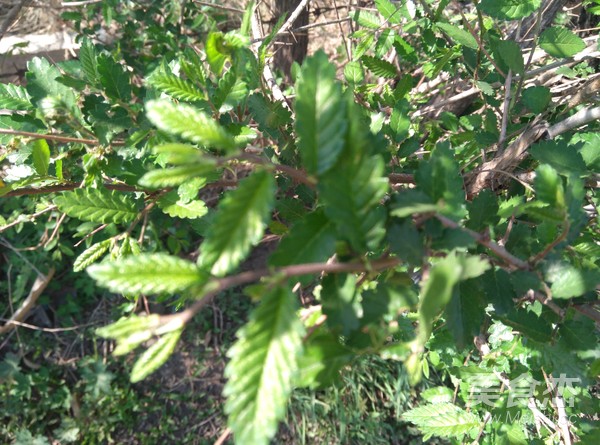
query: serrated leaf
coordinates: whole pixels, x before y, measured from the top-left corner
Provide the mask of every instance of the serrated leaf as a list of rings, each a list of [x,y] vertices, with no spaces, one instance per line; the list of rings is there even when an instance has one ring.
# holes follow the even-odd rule
[[[534,186],[537,198],[541,201],[554,207],[563,210],[565,206],[565,197],[564,188],[561,179],[556,171],[548,165],[542,163],[536,170],[536,176],[534,182]]]
[[[526,312],[526,311],[512,308],[509,312],[504,315],[496,317],[504,324],[511,327],[516,331],[536,341],[544,343],[549,342],[553,334],[553,326],[544,318],[539,316],[532,312]]]
[[[96,329],[95,334],[101,337],[118,340],[122,340],[141,331],[151,331],[160,325],[160,315],[156,314],[153,314],[141,316],[134,314],[128,317],[124,317],[109,325]]]
[[[0,84],[0,108],[16,111],[28,111],[33,109],[34,107],[31,102],[31,99],[26,89],[23,87],[11,84]]]
[[[239,265],[248,253],[251,247],[259,241],[264,232],[266,221],[274,204],[275,186],[274,179],[269,172],[259,171],[241,181],[237,189],[228,193],[221,201],[210,229],[201,247],[201,251],[198,262],[204,268],[210,270],[212,274],[219,276],[225,275]]]
[[[531,156],[540,162],[548,164],[554,168],[558,173],[566,175],[573,173],[578,174],[582,174],[586,172],[586,166],[581,155],[574,146],[567,145],[564,141],[544,141],[534,144],[530,149]]]
[[[468,280],[458,284],[453,291],[451,300],[445,308],[444,317],[447,323],[448,328],[452,334],[459,348],[463,348],[470,344],[473,338],[479,334],[485,315],[485,309],[487,302],[483,299],[483,294],[479,285],[479,280]]]
[[[203,112],[191,106],[183,104],[175,104],[166,100],[155,100],[147,103],[147,113],[148,119],[162,131],[180,136],[183,138],[204,146],[217,148],[225,150],[233,150],[236,146],[235,139],[215,120]]]
[[[171,294],[187,290],[194,286],[203,284],[206,280],[206,275],[194,264],[185,260],[164,254],[142,254],[135,256],[129,256],[117,261],[90,266],[87,270],[91,277],[95,279],[99,285],[106,287],[112,291],[130,294],[141,293],[151,294],[166,293]]]
[[[370,156],[363,160],[357,165],[340,164],[320,181],[318,187],[326,215],[334,222],[341,236],[347,239],[355,249],[359,251],[367,249],[371,245],[376,244],[384,235],[385,212],[382,207],[376,208],[388,189],[388,180],[385,174],[385,165],[381,156]]]
[[[500,217],[498,215],[499,208],[496,195],[490,190],[486,189],[479,193],[467,206],[469,213],[469,218],[465,225],[469,228],[476,231],[483,231],[486,227],[496,225],[499,221]]]
[[[513,73],[522,74],[524,73],[524,61],[521,49],[519,45],[515,42],[511,40],[502,40],[497,43],[497,51],[499,55],[502,60],[513,72]]]
[[[224,372],[228,380],[223,392],[227,399],[225,410],[229,417],[228,423],[238,443],[257,445],[267,445],[276,432],[278,421],[284,417],[288,401],[298,369],[298,360],[302,352],[303,327],[296,315],[297,299],[288,288],[279,287],[262,297],[260,305],[252,312],[249,323],[238,332],[239,339],[227,353],[231,359]]]
[[[335,252],[336,233],[335,226],[325,215],[321,208],[307,215],[301,220],[293,226],[288,235],[283,238],[275,251],[271,256],[269,261],[272,266],[285,266],[295,264],[311,263],[324,261]]]
[[[364,73],[362,68],[359,62],[355,61],[350,61],[352,62],[348,62],[344,68],[344,75],[347,82],[354,84],[360,84],[364,79]]]
[[[97,68],[100,82],[104,88],[104,90],[108,96],[121,101],[131,101],[131,91],[130,78],[128,73],[122,65],[113,60],[112,56],[102,53],[97,58]]]
[[[35,139],[32,144],[32,152],[33,164],[36,171],[38,175],[43,176],[47,175],[50,161],[50,149],[45,139]]]
[[[539,113],[543,112],[551,101],[551,93],[549,87],[539,86],[533,86],[535,87],[530,87],[524,90],[522,94],[522,100],[526,107],[534,113]]]
[[[401,99],[395,104],[390,117],[389,125],[391,132],[390,137],[391,135],[392,140],[399,143],[405,140],[408,136],[411,123],[411,119],[409,113],[410,109],[410,105],[406,99]]]
[[[129,196],[123,193],[111,192],[105,189],[77,189],[71,192],[66,192],[54,198],[54,204],[57,205],[60,211],[65,213],[69,216],[82,220],[100,223],[113,223],[118,224],[124,222],[130,222],[137,216],[138,210],[136,202]]]
[[[390,79],[398,77],[398,72],[395,66],[391,63],[385,60],[379,59],[375,57],[369,56],[362,56],[361,60],[366,67],[374,74],[377,76]]]
[[[158,199],[157,203],[160,209],[166,214],[173,217],[193,219],[198,218],[204,215],[208,212],[208,209],[203,201],[197,200],[193,200],[189,202],[182,201],[179,197],[178,192],[174,190],[169,192]]]
[[[377,9],[382,16],[388,23],[395,24],[399,24],[402,18],[401,9],[400,5],[392,3],[390,0],[375,0],[375,5]]]
[[[395,217],[404,218],[414,214],[435,212],[438,208],[438,206],[432,202],[431,198],[420,190],[409,189],[393,195],[390,214]]]
[[[417,425],[424,435],[424,440],[428,440],[433,435],[440,437],[451,438],[459,438],[470,431],[479,427],[481,423],[479,418],[475,414],[464,411],[459,407],[451,403],[439,403],[437,404],[425,405],[410,410],[401,415],[404,419]]]
[[[412,221],[407,220],[402,223],[393,223],[389,228],[387,232],[387,237],[392,252],[400,259],[407,262],[412,265],[417,266],[421,265],[425,258],[425,247],[423,237],[418,231]]]
[[[440,203],[440,212],[449,214],[455,217],[460,217],[464,214],[465,202],[465,193],[463,187],[463,180],[461,175],[459,166],[455,159],[452,151],[448,143],[440,143],[435,148],[429,161],[421,163],[415,175],[415,181],[434,203]]]
[[[79,57],[83,73],[90,84],[94,86],[98,84],[99,80],[99,75],[97,63],[97,56],[96,51],[94,45],[90,39],[84,38],[81,44],[79,53]]]
[[[133,383],[139,382],[155,371],[166,362],[173,352],[182,333],[182,329],[164,334],[160,339],[146,350],[138,359],[134,365],[131,372],[130,381]]]
[[[467,31],[449,23],[440,23],[440,22],[435,25],[440,29],[446,34],[454,41],[459,44],[472,49],[477,50],[479,46],[475,38]]]
[[[584,269],[578,268],[570,264],[562,262],[556,262],[548,265],[545,274],[545,278],[552,283],[551,288],[553,298],[564,299],[568,299],[580,296],[589,291],[593,291],[596,287],[600,285],[600,270],[596,269]]]
[[[192,164],[188,166],[181,166],[164,169],[159,169],[148,172],[139,180],[139,184],[144,187],[159,188],[174,186],[179,185],[192,178],[204,176],[214,172],[215,168],[215,164]]]
[[[517,20],[529,16],[539,8],[541,4],[541,0],[482,0],[479,4],[479,8],[484,12],[495,18],[503,20]]]
[[[347,126],[345,114],[346,103],[343,97],[340,84],[335,79],[336,69],[329,61],[327,56],[323,51],[319,51],[304,62],[296,89],[296,118],[295,127],[298,138],[298,148],[305,167],[309,173],[321,175],[331,168],[336,162],[344,147],[344,136]]]
[[[361,26],[371,29],[379,29],[382,24],[380,19],[376,15],[369,12],[361,9],[362,10],[355,10],[350,13],[350,17],[357,23]]]
[[[111,238],[103,241],[96,243],[89,247],[76,258],[73,264],[73,269],[76,273],[86,268],[103,256],[108,250],[112,242]]]
[[[220,113],[224,113],[230,111],[248,96],[248,88],[246,83],[242,79],[238,78],[234,70],[229,70],[219,79],[218,86],[212,97],[213,105],[218,109]]]
[[[561,27],[549,27],[540,34],[538,41],[539,46],[551,56],[559,58],[567,58],[575,55],[587,47],[586,46],[585,42],[578,36],[567,28]]]
[[[156,72],[147,78],[148,83],[159,90],[177,99],[191,102],[196,101],[201,101],[207,98],[206,97],[205,93],[193,83],[188,80],[182,79],[170,73],[164,72]]]
[[[166,163],[189,166],[189,164],[196,163],[211,165],[216,165],[216,160],[207,155],[207,154],[196,147],[191,145],[178,143],[169,143],[154,147],[153,152],[158,155],[157,160],[159,164]]]
[[[304,353],[300,359],[299,364],[299,376],[296,382],[297,386],[315,389],[325,387],[335,382],[339,376],[340,370],[354,359],[355,355],[353,351],[340,343],[336,337],[327,331],[322,330],[312,334],[304,345]]]
[[[324,277],[322,281],[322,288],[320,294],[323,314],[327,316],[327,325],[335,332],[339,333],[344,336],[348,336],[353,331],[360,327],[360,319],[362,316],[362,307],[360,301],[360,294],[356,285],[356,276],[349,274],[332,274]]]
[[[40,104],[45,98],[49,98],[62,104],[72,112],[76,106],[77,99],[72,89],[60,83],[56,79],[62,75],[57,67],[53,66],[45,59],[36,57],[27,63],[28,71],[26,74],[27,82],[26,88],[31,97],[32,103]]]
[[[211,32],[208,36],[205,46],[207,60],[214,74],[220,76],[226,61],[229,55],[225,53],[223,33],[219,32]]]

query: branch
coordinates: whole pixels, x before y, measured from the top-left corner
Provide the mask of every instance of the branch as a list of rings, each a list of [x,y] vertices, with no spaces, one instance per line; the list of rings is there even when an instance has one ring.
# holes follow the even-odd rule
[[[596,120],[600,119],[600,106],[592,108],[585,108],[580,110],[573,115],[558,123],[550,127],[547,132],[548,134],[548,139],[553,139],[561,134],[579,127]]]
[[[311,0],[301,0],[297,7],[286,21],[277,32],[276,35],[283,34],[288,31],[310,1]],[[274,39],[264,46],[267,50],[273,43]]]
[[[78,138],[59,135],[47,134],[35,133],[31,132],[14,130],[10,129],[0,129],[0,134],[6,134],[11,135],[28,137],[36,139],[44,139],[67,143],[72,142],[77,143],[81,143],[85,145],[92,145],[96,146],[101,144],[98,140]],[[111,145],[118,146],[124,146],[126,142],[121,140],[117,140],[112,142],[111,141]]]
[[[454,221],[442,215],[435,214],[435,217],[446,227],[457,229],[459,229],[471,236],[476,242],[482,245],[490,250],[499,257],[517,269],[527,270],[531,269],[529,263],[518,258],[511,254],[503,247],[492,241],[486,236],[467,228],[464,228]]]
[[[1,196],[3,197],[7,197],[53,193],[73,190],[80,187],[80,184],[70,183],[66,184],[55,185],[38,188],[25,188],[11,191]],[[110,190],[129,192],[136,192],[143,191],[136,187],[124,184],[104,184],[104,187]]]
[[[56,205],[52,205],[38,212],[31,215],[25,216],[28,220],[32,221],[39,216],[43,214],[56,209],[57,207]],[[0,227],[0,233],[10,228],[27,221],[22,219],[23,215],[21,215],[21,216],[11,223],[8,224],[4,226]]]

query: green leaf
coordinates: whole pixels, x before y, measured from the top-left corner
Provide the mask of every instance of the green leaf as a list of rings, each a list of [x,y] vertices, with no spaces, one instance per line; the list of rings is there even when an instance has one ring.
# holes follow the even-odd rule
[[[147,103],[147,115],[149,120],[161,130],[181,137],[206,147],[214,147],[219,149],[230,150],[236,148],[236,143],[234,137],[228,133],[218,122],[203,112],[191,106],[183,104],[175,104],[166,100],[155,100]]]
[[[162,196],[157,200],[158,207],[166,214],[172,217],[194,219],[205,215],[208,211],[208,210],[204,202],[200,200],[194,200],[187,202],[180,199],[176,189]]]
[[[483,297],[482,291],[479,285],[479,280],[468,280],[458,284],[453,291],[451,299],[445,309],[444,317],[447,323],[448,328],[452,334],[459,348],[463,348],[470,344],[473,338],[479,334],[485,317],[485,308],[487,303]]]
[[[180,166],[171,168],[154,170],[147,173],[139,180],[139,184],[144,187],[157,188],[161,188],[179,185],[192,178],[205,176],[214,172],[215,170],[215,163],[208,163],[206,164],[193,164],[186,166]]]
[[[47,175],[50,161],[50,149],[45,139],[37,139],[33,141],[32,154],[33,164],[36,171],[38,175],[43,176]]]
[[[133,383],[139,382],[155,371],[167,361],[174,351],[182,332],[182,328],[165,334],[155,343],[146,350],[138,359],[134,365],[131,372],[130,381]]]
[[[307,387],[313,389],[323,388],[332,384],[339,378],[340,370],[354,359],[355,355],[350,349],[342,345],[334,335],[324,330],[319,330],[310,336],[304,346],[304,353],[299,361],[299,376],[296,384],[300,387]]]
[[[149,76],[147,80],[150,85],[167,94],[177,99],[191,102],[198,101],[206,100],[206,94],[193,83],[188,80],[182,79],[170,73],[162,71],[158,71]]]
[[[204,284],[207,276],[194,264],[185,260],[164,254],[142,254],[137,256],[129,256],[117,261],[90,266],[87,270],[90,276],[96,280],[98,284],[109,289],[114,292],[119,292],[129,294],[144,293],[148,294],[173,293],[182,292],[189,289],[193,286]]]
[[[96,330],[96,334],[101,337],[113,339],[117,341],[117,345],[113,352],[115,356],[123,355],[132,351],[144,342],[150,339],[161,325],[160,315],[154,314],[145,316],[132,315],[126,318],[122,318],[116,322],[112,324]],[[177,326],[174,328],[179,328],[182,326]]]
[[[551,56],[559,58],[565,58],[574,56],[581,51],[586,48],[585,42],[578,36],[567,28],[561,27],[549,27],[540,34],[538,41],[539,46]]]
[[[360,296],[356,284],[356,276],[349,274],[331,274],[322,279],[322,287],[320,295],[322,304],[322,311],[327,317],[327,325],[334,331],[346,336],[359,327],[362,314],[362,307],[360,303]]]
[[[437,204],[432,203],[431,198],[420,190],[412,189],[404,190],[394,195],[392,201],[390,214],[395,217],[404,218],[414,214],[435,212],[438,208]]]
[[[218,87],[212,97],[213,105],[222,113],[232,110],[235,107],[240,104],[241,101],[247,98],[248,94],[248,88],[246,82],[238,78],[234,70],[228,70],[219,80]]]
[[[538,342],[549,342],[553,334],[553,326],[544,318],[539,316],[532,312],[528,312],[524,310],[515,309],[513,308],[505,315],[496,317],[504,324],[511,327],[522,334]]]
[[[466,225],[469,228],[476,231],[481,231],[490,226],[494,226],[498,223],[500,218],[498,214],[499,208],[496,196],[491,190],[487,189],[481,192],[469,203],[467,205],[469,213],[469,218]]]
[[[0,84],[0,108],[16,111],[30,111],[34,108],[31,102],[31,98],[25,88],[23,87],[11,84]]]
[[[402,19],[401,8],[399,4],[392,3],[390,0],[375,0],[375,4],[377,9],[382,16],[386,22],[393,24],[400,24]]]
[[[464,46],[475,50],[480,49],[476,39],[471,33],[449,23],[441,23],[439,22],[435,25],[457,43]]]
[[[378,242],[384,234],[385,213],[382,207],[377,208],[388,188],[388,180],[385,174],[385,165],[381,156],[369,156],[357,165],[340,164],[319,182],[319,191],[326,215],[334,222],[341,235],[347,239],[356,250],[361,251]]]
[[[229,54],[226,53],[224,42],[223,33],[219,32],[211,32],[208,36],[205,46],[206,56],[211,69],[215,75],[220,76],[222,72],[225,62],[228,58]]]
[[[509,40],[502,40],[497,43],[497,51],[499,55],[502,60],[514,73],[519,74],[524,74],[524,61],[522,53],[521,48],[515,41]]]
[[[423,236],[416,228],[412,221],[407,220],[400,224],[394,223],[390,226],[387,232],[387,237],[390,244],[391,251],[400,259],[407,262],[412,265],[416,266],[420,266],[424,260],[425,256],[425,248]]]
[[[113,60],[112,56],[102,53],[97,58],[97,68],[100,82],[104,88],[104,90],[109,97],[122,101],[127,102],[131,101],[131,87],[129,74],[123,66]]]
[[[401,99],[395,104],[391,114],[389,124],[391,132],[390,137],[391,135],[392,140],[399,143],[405,140],[409,133],[411,123],[411,119],[409,114],[410,110],[410,105],[407,100]]]
[[[308,214],[293,226],[288,235],[283,238],[275,251],[271,256],[269,261],[272,266],[285,266],[295,264],[311,263],[324,261],[328,258],[335,252],[336,232],[334,224],[325,216],[323,209],[320,209]]]
[[[561,262],[554,262],[548,265],[545,274],[545,278],[552,283],[551,288],[553,298],[564,299],[568,299],[580,296],[587,292],[595,290],[600,284],[600,270],[596,269],[582,269],[567,263]]]
[[[431,436],[435,436],[449,438],[459,438],[473,430],[479,428],[481,423],[479,418],[474,414],[463,410],[459,407],[451,403],[439,403],[435,404],[429,404],[412,409],[404,413],[402,417],[418,426],[420,430],[424,435],[424,440],[428,440]]]
[[[524,90],[522,94],[522,99],[525,106],[534,113],[538,114],[543,112],[547,107],[551,100],[551,93],[549,87],[539,86],[533,86],[535,87],[530,87]]]
[[[154,147],[153,152],[158,155],[157,157],[158,163],[168,163],[187,166],[192,163],[200,163],[210,165],[216,165],[216,160],[208,155],[203,151],[192,145],[176,143],[167,143]]]
[[[376,15],[369,12],[361,9],[362,10],[355,10],[350,13],[350,17],[361,26],[371,29],[379,29],[382,24],[380,19]]]
[[[129,196],[123,193],[111,192],[105,189],[77,189],[71,192],[66,192],[54,198],[54,204],[57,205],[60,211],[65,213],[69,216],[82,220],[100,223],[113,223],[118,224],[124,222],[130,222],[137,216],[138,210],[136,202]]]
[[[370,56],[361,56],[361,60],[366,67],[376,76],[390,79],[398,77],[398,72],[395,66],[391,63],[385,60]]]
[[[600,133],[585,133],[577,132],[571,139],[570,144],[579,148],[579,151],[588,169],[588,170],[596,172],[600,171],[600,151],[596,148],[600,146]]]
[[[80,48],[79,57],[83,73],[85,77],[92,86],[96,86],[99,82],[100,75],[98,71],[97,54],[94,45],[91,40],[87,38],[83,38]]]
[[[111,245],[112,241],[111,238],[103,241],[96,243],[91,246],[79,255],[75,260],[73,266],[73,271],[78,272],[86,268],[95,262],[103,256],[107,252]]]
[[[298,360],[302,352],[303,327],[296,315],[297,300],[293,293],[285,287],[275,289],[263,297],[259,306],[252,312],[249,322],[238,333],[239,339],[227,353],[231,359],[225,370],[225,376],[229,379],[223,392],[227,399],[225,410],[229,417],[229,425],[238,443],[257,445],[267,445],[277,430],[278,421],[283,419],[298,369]]]
[[[259,171],[240,182],[238,188],[228,193],[221,201],[209,231],[201,247],[201,251],[198,261],[204,269],[210,269],[211,273],[218,276],[222,276],[234,269],[245,258],[251,247],[260,241],[268,218],[274,203],[275,187],[274,179],[269,172]]]
[[[295,127],[298,138],[298,148],[305,167],[309,173],[321,175],[331,168],[336,162],[344,147],[344,137],[347,126],[345,115],[346,102],[342,94],[340,85],[336,80],[336,69],[329,61],[327,56],[323,51],[319,51],[304,62],[296,88],[296,116]]]
[[[45,59],[35,57],[27,64],[28,70],[26,76],[27,80],[27,84],[26,88],[31,97],[32,103],[38,104],[45,98],[50,97],[62,104],[72,112],[76,106],[77,99],[72,89],[55,80],[62,75],[59,70]]]
[[[541,0],[482,0],[479,4],[479,8],[484,12],[495,18],[503,20],[517,20],[529,16],[541,6]]]
[[[574,146],[567,145],[564,141],[544,141],[536,143],[530,149],[530,155],[541,163],[548,164],[561,174],[568,175],[572,173],[579,174],[584,174],[587,170],[585,163],[581,155]]]
[[[465,212],[465,193],[463,187],[463,181],[458,164],[454,158],[454,155],[448,143],[440,143],[435,148],[428,162],[422,162],[415,176],[415,180],[418,186],[432,199],[434,203],[438,203],[440,207],[439,211],[455,217],[462,217]]]
[[[346,81],[352,84],[360,84],[364,79],[364,73],[362,68],[359,62],[355,61],[352,61],[347,63],[344,69],[344,74]]]
[[[563,211],[564,213],[565,203],[565,195],[562,181],[557,172],[553,168],[545,164],[541,164],[536,170],[536,175],[534,183],[537,198],[541,201]]]

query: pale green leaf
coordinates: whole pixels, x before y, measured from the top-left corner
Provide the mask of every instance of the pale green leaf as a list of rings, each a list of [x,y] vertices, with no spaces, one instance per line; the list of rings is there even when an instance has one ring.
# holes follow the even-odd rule
[[[351,62],[347,63],[344,69],[344,74],[346,81],[353,84],[357,84],[361,83],[364,79],[364,73],[360,63],[356,61]]]
[[[446,34],[454,41],[459,44],[472,49],[477,50],[479,47],[477,41],[473,35],[467,31],[449,23],[436,23],[436,26],[440,29]]]
[[[138,211],[136,202],[129,196],[123,193],[111,192],[105,189],[77,189],[71,192],[66,192],[54,198],[54,202],[58,207],[60,211],[65,213],[69,216],[86,221],[90,221],[100,223],[119,223],[132,221],[136,216]]]
[[[418,426],[420,430],[424,433],[424,441],[434,435],[439,437],[452,438],[460,438],[474,429],[479,428],[481,423],[479,418],[475,414],[465,411],[459,407],[451,403],[437,403],[424,405],[410,410],[404,413],[402,417]]]
[[[139,184],[144,187],[159,188],[174,186],[179,185],[192,178],[204,176],[214,172],[215,166],[214,164],[197,164],[199,163],[186,166],[179,166],[170,168],[153,170],[147,173],[139,180]]]
[[[162,165],[162,163],[169,163],[177,165],[188,165],[192,163],[205,163],[213,165],[217,162],[216,161],[198,148],[188,144],[174,143],[167,143],[154,147],[153,152],[158,155],[157,157],[157,162]]]
[[[371,29],[378,29],[382,24],[382,23],[378,16],[370,12],[360,9],[362,10],[355,10],[350,13],[350,17],[361,26]]]
[[[215,275],[224,275],[238,266],[248,253],[251,247],[260,241],[268,218],[274,202],[275,188],[275,180],[269,172],[260,171],[241,181],[237,189],[230,192],[221,200],[213,222],[202,245],[198,263]]]
[[[177,191],[174,190],[160,197],[157,203],[160,209],[166,214],[173,217],[193,219],[198,218],[206,214],[208,210],[204,202],[200,200],[194,200],[187,202],[180,199]]]
[[[203,284],[206,280],[206,275],[193,263],[176,257],[163,254],[143,254],[135,256],[128,256],[116,261],[91,266],[87,270],[91,277],[95,279],[99,285],[106,287],[112,291],[130,294],[141,293],[151,294],[184,292],[194,286]]]
[[[146,350],[138,359],[134,365],[131,372],[130,381],[134,383],[141,381],[156,370],[166,362],[173,352],[181,335],[182,330],[180,329],[165,334],[155,343]]]
[[[177,99],[191,102],[196,101],[200,101],[206,99],[206,95],[202,90],[189,80],[181,79],[173,74],[161,71],[153,73],[147,80],[150,85],[167,94]]]
[[[402,18],[401,9],[401,5],[398,3],[393,3],[389,0],[375,0],[375,5],[377,9],[382,16],[388,23],[395,24],[399,24]]]
[[[33,141],[32,154],[33,164],[36,171],[39,176],[44,176],[48,173],[48,169],[50,161],[50,149],[45,139],[37,139]]]
[[[564,262],[555,262],[548,266],[545,274],[545,278],[552,283],[551,288],[553,298],[562,299],[567,299],[577,297],[595,289],[600,285],[600,270],[596,269],[583,269]]]
[[[0,84],[0,108],[17,111],[28,111],[34,108],[31,102],[31,99],[26,89],[23,87],[11,84]]]
[[[73,264],[73,271],[78,272],[89,266],[103,256],[108,250],[112,242],[111,238],[103,241],[96,243],[89,247],[76,258]]]
[[[562,27],[551,27],[546,29],[540,34],[538,42],[539,46],[550,55],[559,58],[565,58],[574,56],[587,47],[582,38],[578,36],[569,29]]]
[[[517,20],[529,16],[539,8],[541,4],[541,0],[482,0],[479,4],[479,8],[484,12],[495,18],[503,20]]]
[[[298,369],[298,360],[302,351],[303,326],[296,315],[297,299],[289,289],[281,287],[274,290],[263,297],[261,303],[253,312],[247,325],[242,328],[238,335],[239,339],[227,353],[231,359],[225,370],[225,376],[229,379],[223,392],[227,399],[225,410],[229,417],[229,425],[238,444],[267,445],[277,430],[277,423],[284,417],[288,401]]]
[[[162,131],[180,136],[183,138],[204,146],[227,150],[235,149],[236,145],[234,137],[228,133],[217,121],[203,112],[189,105],[181,104],[175,104],[166,100],[156,100],[148,102],[147,107],[147,113],[148,119]]]
[[[347,126],[345,115],[346,102],[343,98],[340,85],[336,80],[336,69],[329,61],[327,56],[322,50],[304,62],[297,86],[296,105],[296,132],[299,138],[298,147],[304,166],[310,174],[323,174],[333,166],[344,148],[344,136]]]
[[[521,48],[515,41],[509,40],[500,40],[498,44],[497,50],[502,60],[514,73],[519,74],[524,74],[524,61],[522,53]]]

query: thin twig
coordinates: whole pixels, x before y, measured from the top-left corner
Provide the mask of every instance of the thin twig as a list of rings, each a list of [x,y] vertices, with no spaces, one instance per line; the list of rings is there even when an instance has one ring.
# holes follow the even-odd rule
[[[301,0],[299,4],[286,21],[280,28],[275,35],[283,34],[287,32],[305,8],[310,1],[311,0]],[[265,49],[267,49],[274,43],[274,39],[265,45]]]
[[[246,12],[242,9],[232,7],[213,3],[203,1],[193,0],[193,2],[199,5],[227,11],[231,12],[242,13]]]
[[[97,146],[102,144],[98,140],[78,138],[66,136],[50,134],[45,134],[23,131],[8,129],[0,129],[0,134],[5,134],[19,136],[28,137],[36,139],[43,139],[50,140],[67,143],[71,142]],[[124,146],[126,141],[119,140],[111,141],[111,145],[116,146]]]
[[[50,211],[57,209],[57,205],[52,205],[44,209],[31,215],[26,215],[28,216],[21,215],[14,221],[4,226],[0,227],[0,233],[10,228],[22,223],[27,222],[32,222],[36,218],[41,215]],[[26,217],[26,220],[22,219]]]
[[[511,254],[503,247],[492,241],[486,236],[467,228],[462,227],[454,221],[442,215],[436,214],[435,217],[446,227],[457,229],[459,229],[471,236],[476,242],[482,245],[504,260],[516,269],[527,270],[531,269],[529,263],[518,258]]]
[[[10,197],[28,195],[47,194],[65,191],[70,191],[80,187],[80,184],[72,183],[55,185],[38,188],[26,188],[10,191],[1,197]],[[127,192],[134,192],[143,191],[136,187],[124,184],[104,184],[104,187],[109,190],[113,190]]]

